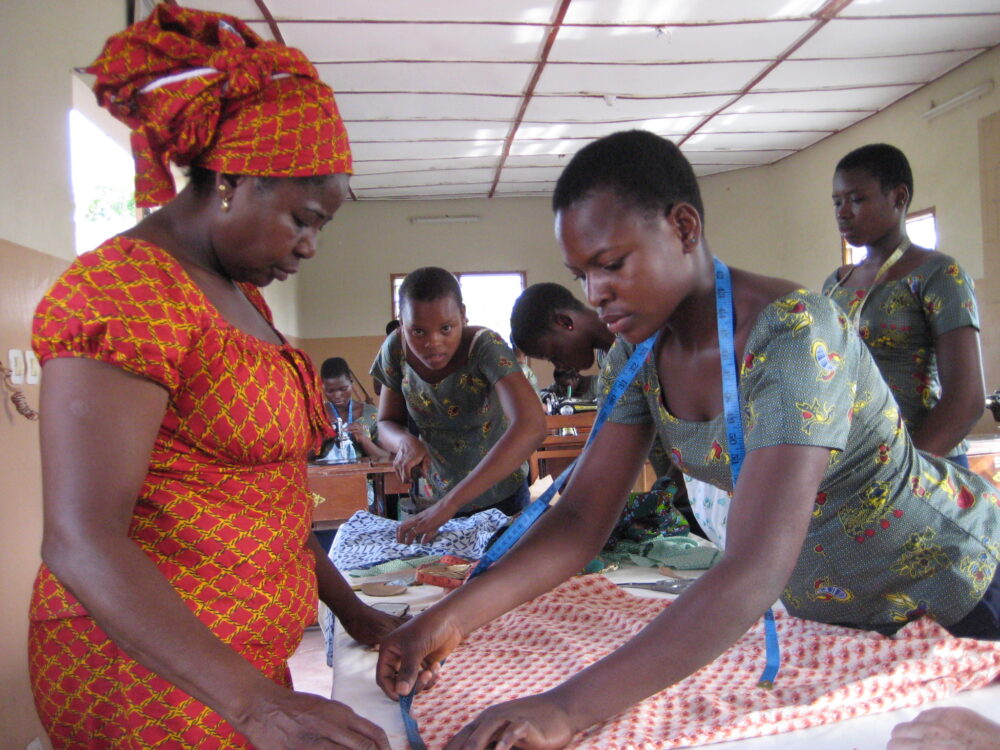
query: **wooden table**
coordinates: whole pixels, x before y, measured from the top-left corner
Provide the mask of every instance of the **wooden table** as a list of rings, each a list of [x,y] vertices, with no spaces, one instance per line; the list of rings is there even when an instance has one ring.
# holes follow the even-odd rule
[[[582,450],[588,438],[597,413],[592,411],[569,415],[546,415],[547,434],[543,441],[529,459],[530,475],[530,482],[534,482],[541,476],[547,474],[558,475]],[[563,435],[559,433],[570,428],[577,434]]]
[[[367,482],[371,478],[374,492],[374,504],[372,511],[379,515],[386,515],[386,493],[409,493],[409,484],[399,481],[391,462],[376,462],[363,458],[356,463],[332,465],[314,464],[310,463],[307,470],[308,488],[326,499],[314,508],[313,529],[325,529],[336,528],[358,510],[368,510]]]

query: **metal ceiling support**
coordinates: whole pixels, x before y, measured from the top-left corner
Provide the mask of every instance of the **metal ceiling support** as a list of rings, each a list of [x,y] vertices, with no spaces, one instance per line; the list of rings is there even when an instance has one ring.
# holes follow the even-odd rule
[[[678,141],[677,145],[681,146],[709,122],[738,101],[748,93],[780,64],[784,62],[827,24],[832,19],[851,4],[852,0],[828,0],[811,16],[817,21],[804,34],[773,60],[739,92],[731,99],[705,117],[683,138]]]
[[[572,0],[561,0],[558,9],[550,26],[538,60],[530,80],[522,97],[520,106],[507,135],[499,158],[494,178],[487,197],[491,199],[494,195],[515,136],[523,120],[527,108],[548,59],[549,54],[558,34]]]
[[[278,26],[274,18],[266,4],[265,0],[254,0],[257,7],[263,16],[275,40],[282,44],[286,44]]]

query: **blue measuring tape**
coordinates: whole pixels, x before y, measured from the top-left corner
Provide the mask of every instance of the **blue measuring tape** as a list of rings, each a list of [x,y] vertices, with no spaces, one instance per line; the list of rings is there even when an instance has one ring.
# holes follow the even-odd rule
[[[549,507],[553,498],[563,487],[576,465],[579,456],[562,472],[548,489],[535,501],[521,512],[515,520],[501,536],[483,555],[470,575],[470,579],[485,571],[513,546]],[[583,450],[591,443],[609,416],[615,404],[634,379],[645,362],[655,342],[655,335],[639,344],[617,377],[608,395],[602,404]],[[411,712],[414,693],[401,697],[399,701],[404,727],[411,750],[426,750],[426,746],[419,734],[419,727]]]
[[[553,498],[562,488],[572,472],[579,458],[578,456],[557,478],[549,488],[535,501],[524,509],[502,536],[485,552],[470,575],[470,579],[484,572],[514,545],[549,507]],[[645,362],[655,342],[655,334],[638,345],[616,379],[609,393],[602,403],[584,448],[590,445],[610,414],[615,404],[631,383]]]
[[[745,448],[740,410],[736,359],[734,340],[734,320],[732,286],[730,272],[724,262],[714,258],[717,324],[722,378],[724,414],[734,491],[746,452]],[[780,667],[780,648],[773,610],[769,607],[764,617],[766,660],[765,668],[758,682],[759,687],[770,689],[773,685]]]

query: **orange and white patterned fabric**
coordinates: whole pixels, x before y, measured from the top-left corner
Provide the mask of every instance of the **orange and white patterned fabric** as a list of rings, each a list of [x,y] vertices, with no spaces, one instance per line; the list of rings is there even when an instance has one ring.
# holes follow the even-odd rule
[[[237,18],[160,3],[148,18],[109,38],[99,58],[85,71],[97,76],[94,87],[99,103],[132,129],[131,143],[136,165],[136,201],[139,206],[161,205],[175,196],[175,188],[168,164],[201,166],[223,173],[281,177],[299,177],[352,172],[352,162],[348,137],[329,86],[319,80],[317,71],[300,50],[261,38]]]
[[[909,624],[894,637],[812,622],[776,613],[783,655],[782,668],[773,691],[756,687],[765,659],[763,629],[757,625],[715,661],[679,683],[643,701],[622,714],[579,735],[570,747],[606,750],[663,750],[787,732],[937,700],[959,691],[985,686],[1000,674],[1000,643],[955,638],[927,618]],[[487,706],[548,690],[609,653],[637,633],[669,603],[626,594],[602,576],[584,576],[569,581],[474,632],[450,657],[438,685],[414,700],[413,712],[429,750],[436,750]]]
[[[147,242],[118,236],[77,259],[41,301],[34,320],[33,346],[41,362],[67,356],[101,361],[160,384],[169,394],[167,409],[153,447],[148,473],[136,502],[128,532],[190,608],[215,635],[279,684],[290,684],[286,661],[298,646],[305,626],[316,616],[315,561],[307,545],[313,506],[306,488],[306,453],[318,444],[327,427],[316,373],[306,356],[290,346],[266,343],[227,323],[171,255]],[[248,744],[218,714],[122,653],[89,616],[82,604],[42,565],[35,583],[30,610],[29,669],[38,712],[56,748],[245,748]],[[256,287],[241,285],[242,291],[269,322],[271,315]]]

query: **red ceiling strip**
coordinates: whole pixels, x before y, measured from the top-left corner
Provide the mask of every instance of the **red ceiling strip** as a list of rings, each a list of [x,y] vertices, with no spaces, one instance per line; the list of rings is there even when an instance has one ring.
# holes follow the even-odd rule
[[[686,136],[678,141],[677,145],[681,146],[719,114],[734,104],[747,94],[770,73],[811,38],[842,10],[849,6],[852,0],[828,0],[814,15],[816,22],[811,28],[769,64],[743,88],[741,92],[702,119]]]
[[[272,14],[266,4],[265,0],[254,0],[257,7],[263,16],[271,32],[274,39],[282,44],[286,44],[278,26]]]
[[[496,191],[505,162],[510,152],[513,140],[525,114],[527,108],[544,68],[551,50],[572,0],[560,0],[559,7],[547,34],[546,39],[534,71],[522,98],[521,104],[508,132],[497,166],[495,176],[487,197],[492,198]]]

